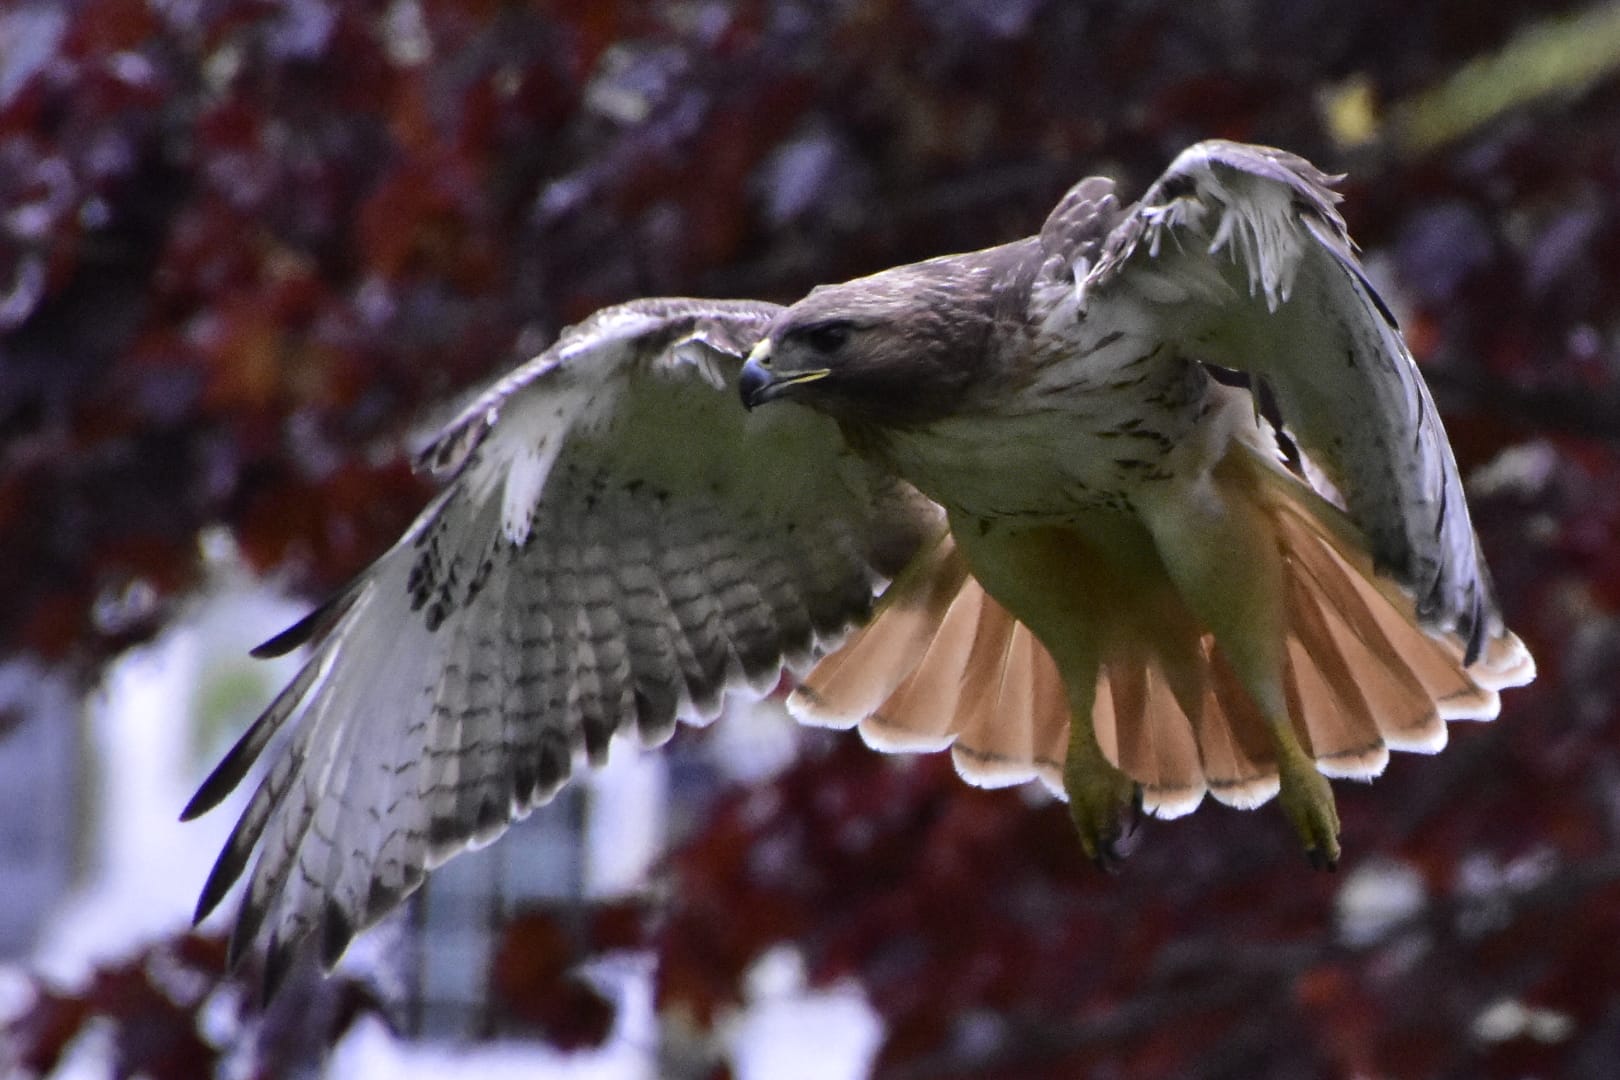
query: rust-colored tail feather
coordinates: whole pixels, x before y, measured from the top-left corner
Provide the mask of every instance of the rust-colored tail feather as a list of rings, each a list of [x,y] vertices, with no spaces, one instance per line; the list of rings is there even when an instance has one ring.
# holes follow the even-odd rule
[[[870,744],[891,751],[925,751],[946,749],[953,742],[952,722],[961,710],[961,699],[968,682],[963,676],[979,636],[979,622],[985,595],[975,580],[964,576],[964,583],[946,611],[939,628],[916,669],[882,705],[861,721],[861,729]]]
[[[1197,807],[1207,788],[1192,716],[1188,714],[1187,701],[1175,694],[1159,657],[1149,652],[1140,641],[1110,657],[1099,680],[1097,699],[1109,698],[1115,751],[1111,758],[1125,772],[1143,786],[1143,808],[1161,817],[1171,818],[1187,814]],[[1202,714],[1201,698],[1191,712]],[[1094,708],[1094,727],[1100,713]]]
[[[887,589],[874,619],[850,637],[841,647],[823,659],[789,700],[789,708],[801,723],[847,729],[867,719],[891,698],[923,660],[937,636],[947,613],[969,578],[967,566],[948,534],[918,556]],[[921,749],[938,747],[919,746],[896,749]]]
[[[1353,527],[1340,511],[1250,451],[1239,448],[1220,474],[1267,510],[1285,567],[1288,625],[1284,690],[1300,741],[1328,776],[1370,778],[1383,772],[1390,748],[1434,753],[1446,743],[1446,720],[1497,715],[1499,689],[1530,681],[1535,667],[1519,639],[1506,632],[1490,641],[1475,665],[1464,667],[1465,643],[1421,630],[1410,598],[1376,574]],[[960,774],[980,786],[1001,786],[1038,778],[1060,796],[1069,729],[1068,702],[1056,664],[1036,638],[982,589],[948,535],[896,581],[872,622],[817,666],[788,704],[801,721],[830,726],[858,726],[869,745],[894,752],[951,749]],[[1206,791],[1225,804],[1248,809],[1268,801],[1280,789],[1275,755],[1265,723],[1217,645],[1181,612],[1156,620],[1127,620],[1099,611],[1112,630],[1091,713],[1103,754],[1143,786],[1144,807],[1165,818],[1194,810]]]
[[[1243,810],[1260,806],[1277,794],[1280,786],[1272,742],[1263,718],[1220,649],[1205,641],[1208,662],[1205,698],[1195,725],[1208,791],[1220,802]]]

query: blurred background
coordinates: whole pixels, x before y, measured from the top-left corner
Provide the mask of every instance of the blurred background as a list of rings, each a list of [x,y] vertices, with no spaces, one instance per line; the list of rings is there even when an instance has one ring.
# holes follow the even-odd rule
[[[1563,2],[1040,0],[513,0],[6,0],[0,27],[0,1074],[64,1077],[501,1076],[722,1078],[1343,1077],[1613,1076],[1620,1054],[1620,8]],[[234,814],[174,822],[195,783],[290,673],[245,654],[383,551],[428,497],[407,456],[461,393],[537,352],[566,324],[609,302],[656,293],[793,299],[814,284],[1027,235],[1077,177],[1107,172],[1133,197],[1188,143],[1211,135],[1277,144],[1347,176],[1345,214],[1436,392],[1510,618],[1542,668],[1492,725],[1458,725],[1440,757],[1396,756],[1376,785],[1338,785],[1347,855],[1336,875],[1311,873],[1274,809],[1244,815],[1209,804],[1184,822],[1147,822],[1117,877],[1084,863],[1062,809],[1034,790],[971,791],[942,756],[889,760],[847,735],[796,732],[770,700],[646,755],[620,745],[612,764],[485,850],[450,862],[407,910],[362,938],[331,979],[301,969],[267,1012],[252,970],[224,971],[223,920],[189,930],[189,910]]]

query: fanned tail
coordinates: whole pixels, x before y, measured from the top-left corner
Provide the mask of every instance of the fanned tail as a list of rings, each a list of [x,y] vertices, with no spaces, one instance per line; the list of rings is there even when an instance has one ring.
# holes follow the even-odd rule
[[[1485,642],[1481,657],[1466,665],[1467,643],[1455,635],[1436,636],[1418,626],[1415,601],[1375,571],[1362,539],[1343,512],[1245,446],[1237,446],[1217,471],[1216,482],[1235,486],[1262,507],[1283,558],[1288,618],[1286,690],[1296,732],[1324,775],[1368,780],[1384,771],[1390,749],[1434,753],[1446,744],[1446,720],[1496,717],[1500,690],[1532,680],[1535,664],[1518,638],[1505,631]],[[790,711],[807,724],[858,729],[871,746],[888,751],[924,752],[951,748],[958,772],[977,785],[994,788],[1038,778],[1060,797],[1069,726],[1068,704],[1057,665],[1041,643],[983,589],[948,535],[909,568],[885,597],[874,620],[821,662],[789,700]],[[1194,810],[1206,792],[1236,808],[1256,808],[1278,793],[1279,772],[1267,727],[1218,646],[1181,607],[1159,615],[1096,613],[1111,645],[1098,677],[1092,721],[1103,753],[1143,787],[1143,807],[1163,818]]]
[[[919,553],[885,592],[875,618],[849,637],[839,649],[824,657],[789,700],[789,709],[798,720],[809,725],[847,729],[867,719],[895,694],[928,653],[953,602],[969,577],[967,566],[948,535],[942,535],[935,544]],[[945,744],[931,745],[920,732],[914,738],[925,740],[915,745],[885,747],[897,750],[933,750]]]
[[[789,698],[788,708],[802,723],[839,728],[857,727],[867,744],[887,752],[929,752],[951,748],[956,767],[967,780],[984,787],[1008,786],[1038,777],[1059,793],[1068,729],[1066,698],[1057,668],[1039,641],[989,596],[971,574],[953,539],[947,534],[930,550],[917,559],[885,594],[875,618],[820,663]]]
[[[1530,682],[1536,673],[1533,659],[1519,638],[1505,629],[1483,641],[1480,657],[1467,664],[1468,642],[1458,635],[1431,632],[1420,627],[1414,599],[1378,573],[1343,512],[1252,456],[1249,465],[1260,482],[1256,486],[1276,522],[1278,540],[1292,571],[1287,581],[1290,618],[1290,707],[1324,774],[1367,778],[1382,772],[1389,748],[1434,754],[1447,744],[1446,721],[1464,719],[1491,720],[1499,714],[1499,691]]]

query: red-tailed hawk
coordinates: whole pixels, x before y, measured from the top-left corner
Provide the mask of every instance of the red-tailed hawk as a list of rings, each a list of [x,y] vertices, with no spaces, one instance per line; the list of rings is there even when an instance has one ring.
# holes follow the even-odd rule
[[[186,818],[215,806],[279,733],[283,740],[202,893],[199,918],[214,907],[258,851],[232,939],[233,957],[268,930],[271,981],[297,943],[317,934],[327,964],[447,856],[493,837],[564,783],[580,759],[600,763],[617,731],[659,744],[679,719],[711,718],[728,687],[762,690],[832,646],[789,703],[805,721],[855,727],[883,749],[950,749],[963,776],[987,786],[1040,778],[1067,799],[1087,853],[1109,861],[1120,815],[1136,799],[1162,817],[1188,813],[1205,795],[1248,808],[1277,796],[1314,862],[1338,858],[1338,820],[1326,776],[1374,777],[1392,748],[1438,751],[1450,718],[1495,716],[1498,690],[1533,678],[1532,658],[1502,623],[1439,418],[1390,313],[1362,275],[1326,177],[1300,158],[1270,149],[1210,141],[1186,150],[1138,204],[1123,208],[1105,178],[1076,184],[1035,237],[817,289],[796,305],[651,299],[601,311],[474,401],[421,456],[449,481],[398,543],[333,600],[259,650],[270,656],[310,643],[308,662],[197,792]]]

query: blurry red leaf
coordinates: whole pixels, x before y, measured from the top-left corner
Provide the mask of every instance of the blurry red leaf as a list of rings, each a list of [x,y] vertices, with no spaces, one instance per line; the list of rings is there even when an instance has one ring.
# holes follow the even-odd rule
[[[589,908],[589,936],[593,952],[639,949],[647,946],[653,914],[648,903],[633,898],[618,901],[595,904]]]
[[[271,313],[254,306],[243,306],[220,313],[221,324],[207,351],[211,356],[210,373],[203,404],[212,411],[263,410],[271,406],[281,391],[283,331]]]
[[[491,256],[469,225],[476,201],[477,184],[463,159],[445,152],[406,161],[386,175],[361,204],[357,224],[359,249],[373,271],[391,279],[412,272],[434,272],[450,276],[472,289],[489,281]]]
[[[547,913],[530,912],[515,919],[505,927],[491,968],[491,985],[497,1001],[508,1015],[543,1032],[550,1042],[562,1049],[582,1049],[601,1045],[611,1030],[617,1008],[574,970],[588,956],[578,930],[565,927],[561,918]]]
[[[1362,992],[1353,973],[1342,965],[1323,964],[1304,972],[1298,977],[1296,993],[1302,1006],[1310,1015],[1314,1028],[1320,1033],[1327,1056],[1336,1063],[1338,1071],[1344,1075],[1374,1075],[1378,1073],[1374,1050],[1381,1017]]]
[[[91,1002],[82,997],[69,996],[41,989],[34,1003],[20,1018],[9,1025],[8,1036],[18,1054],[21,1063],[39,1075],[47,1075],[55,1069],[65,1050],[93,1014]]]
[[[91,0],[75,14],[68,46],[69,52],[83,57],[103,56],[147,44],[158,29],[158,14],[145,0]]]
[[[64,657],[86,637],[88,626],[87,612],[88,590],[60,589],[37,599],[18,631],[18,645],[48,659]]]

